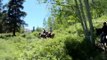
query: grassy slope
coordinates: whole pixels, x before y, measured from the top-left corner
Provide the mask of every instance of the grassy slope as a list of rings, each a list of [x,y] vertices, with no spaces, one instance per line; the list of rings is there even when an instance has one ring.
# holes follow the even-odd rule
[[[81,27],[79,23],[76,24],[65,29],[61,28],[58,30],[54,31],[56,35],[55,34],[55,38],[51,39],[40,39],[34,36],[37,36],[37,33],[35,32],[30,34],[22,35],[15,37],[4,37],[0,38],[0,60],[69,60],[76,59],[76,58],[80,60],[84,59],[88,59],[89,58],[94,54],[96,55],[97,53],[97,56],[94,56],[94,59],[97,60],[103,59],[99,57],[101,57],[100,53],[98,54],[97,52],[95,53],[92,52],[96,52],[91,49],[90,48],[92,47],[86,47],[89,46],[85,44],[86,42],[84,43],[83,35]],[[101,21],[107,21],[106,19],[106,15],[104,18],[104,16],[100,18],[95,21],[94,19],[94,26],[97,27],[101,27],[102,22],[98,22]],[[82,54],[84,56],[79,56]],[[101,20],[102,19],[104,20]],[[78,57],[75,57],[76,56]],[[84,58],[85,57],[87,58]]]

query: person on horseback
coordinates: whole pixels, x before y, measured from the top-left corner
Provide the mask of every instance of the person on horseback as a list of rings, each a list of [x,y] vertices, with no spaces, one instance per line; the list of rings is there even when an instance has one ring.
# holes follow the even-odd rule
[[[105,32],[103,33],[107,35],[107,23],[105,21],[103,24],[102,31]]]
[[[43,35],[46,35],[46,31],[47,30],[43,29]]]
[[[46,30],[44,28],[43,33],[46,33]]]
[[[101,36],[101,43],[104,43],[102,44],[106,43],[107,45],[107,38],[106,40],[107,30],[107,26],[106,22],[103,23],[102,32],[100,36]]]
[[[44,28],[43,32],[43,36],[44,34],[46,38],[48,35],[48,33]]]

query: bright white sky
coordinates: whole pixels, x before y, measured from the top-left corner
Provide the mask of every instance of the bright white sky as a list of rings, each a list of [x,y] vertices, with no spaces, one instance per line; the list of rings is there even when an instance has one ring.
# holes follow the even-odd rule
[[[46,19],[49,15],[49,12],[47,6],[46,8],[46,4],[39,4],[37,0],[27,0],[25,1],[23,7],[24,5],[24,10],[27,14],[27,15],[24,19],[24,20],[28,25],[29,26],[25,28],[32,29],[33,27],[34,25],[36,29],[37,26],[38,27],[42,27],[43,25],[43,21],[45,17]],[[3,0],[3,3],[7,3],[9,1],[7,0]]]

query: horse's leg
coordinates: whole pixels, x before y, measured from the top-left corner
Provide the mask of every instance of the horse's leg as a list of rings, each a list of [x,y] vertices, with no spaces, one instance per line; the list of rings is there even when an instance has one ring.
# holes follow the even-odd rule
[[[44,34],[44,38],[46,39],[46,34]]]

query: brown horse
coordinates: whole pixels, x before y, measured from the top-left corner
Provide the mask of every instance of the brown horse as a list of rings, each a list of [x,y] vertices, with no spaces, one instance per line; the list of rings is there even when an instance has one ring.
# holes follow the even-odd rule
[[[43,33],[39,33],[39,36],[42,38],[46,38],[46,35]]]
[[[50,32],[47,32],[43,33],[39,33],[39,36],[42,38],[54,38],[54,36],[55,34]]]
[[[49,38],[54,38],[54,35],[56,34],[49,32],[47,36]]]

